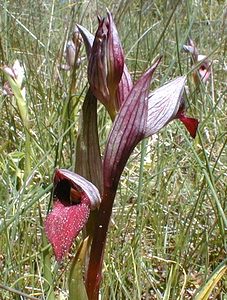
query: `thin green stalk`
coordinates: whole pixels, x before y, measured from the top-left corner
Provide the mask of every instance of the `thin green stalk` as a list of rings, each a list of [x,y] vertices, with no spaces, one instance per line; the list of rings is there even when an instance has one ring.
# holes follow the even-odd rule
[[[29,131],[26,128],[25,130],[25,159],[24,174],[24,178],[27,179],[31,172],[31,148],[32,150],[31,143],[31,139]]]
[[[48,288],[46,299],[49,300],[55,300],[54,289],[54,282],[52,268],[51,259],[51,255],[50,248],[46,246],[49,244],[45,235],[43,231],[42,234],[42,246],[45,250],[42,252],[43,270],[43,277],[45,278],[45,282],[44,289],[47,290]],[[43,221],[41,213],[41,209],[39,205],[40,222],[42,227],[43,227]]]
[[[213,182],[213,178],[211,169],[210,168],[209,163],[207,163],[207,155],[206,157],[205,149],[202,143],[202,139],[200,133],[199,135],[202,146],[204,157],[205,155],[206,165],[206,166],[202,163],[196,151],[192,145],[189,141],[187,136],[184,133],[184,136],[188,142],[189,146],[193,153],[206,179],[208,186],[209,186],[213,196],[214,197],[210,198],[211,202],[217,207],[218,214],[218,218],[222,217],[221,218],[222,221],[224,226],[227,227],[227,221],[225,213],[218,198]],[[224,228],[221,228],[221,232],[224,232]],[[208,168],[208,172],[207,170]]]
[[[27,299],[32,300],[39,300],[39,298],[34,297],[27,294],[18,290],[4,285],[0,283],[0,289],[3,289],[11,293]]]
[[[38,201],[39,201],[39,199],[47,193],[53,188],[53,184],[50,184],[47,188],[43,190],[26,205],[25,206],[20,208],[14,216],[8,221],[2,224],[1,223],[0,230],[0,234],[16,220],[20,217],[19,216],[26,212],[28,209],[32,207],[32,205]]]
[[[133,243],[136,250],[136,254],[135,258],[139,260],[141,256],[141,241],[142,221],[141,223],[142,217],[142,204],[141,206],[142,196],[143,177],[144,169],[144,159],[145,161],[146,151],[147,141],[145,138],[141,143],[141,153],[140,162],[139,179],[137,196],[136,207],[136,213],[137,211],[136,218],[136,225],[135,230],[134,239]],[[141,282],[141,271],[140,264],[138,264],[136,269],[137,273],[136,274],[138,282]],[[138,283],[137,288],[138,298],[141,298],[141,293],[140,286]]]
[[[160,43],[163,38],[166,31],[169,25],[176,10],[178,5],[181,1],[182,0],[177,0],[179,1],[176,1],[175,5],[169,17],[161,34],[160,35],[158,40],[152,52],[151,57],[153,57]]]

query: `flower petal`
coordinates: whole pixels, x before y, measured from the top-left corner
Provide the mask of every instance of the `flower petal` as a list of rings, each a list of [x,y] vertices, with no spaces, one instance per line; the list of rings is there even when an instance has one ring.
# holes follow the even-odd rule
[[[94,35],[89,32],[86,28],[78,24],[77,25],[77,26],[83,39],[85,45],[87,57],[89,58],[91,50],[94,40]]]
[[[73,41],[69,41],[67,44],[66,49],[66,59],[68,66],[73,67],[74,65],[76,53],[75,43],[74,45]]]
[[[107,85],[107,72],[106,59],[105,55],[106,51],[107,29],[105,24],[104,19],[99,20],[99,26],[95,36],[95,39],[91,50],[88,67],[88,78],[91,89],[96,98],[100,100],[104,105],[109,99],[109,91]]]
[[[100,100],[106,107],[112,119],[114,119],[116,114],[118,110],[116,96],[118,85],[121,79],[124,67],[124,58],[123,51],[118,34],[117,30],[110,12],[107,12],[107,18],[101,19],[99,17],[99,24],[98,29],[96,33],[94,42],[91,50],[88,67],[88,78],[91,89],[96,98]]]
[[[125,63],[121,79],[117,89],[116,101],[116,105],[117,111],[119,110],[122,104],[128,96],[133,86],[133,84],[131,76],[126,65]]]
[[[184,113],[180,113],[178,117],[180,121],[184,124],[187,129],[192,137],[195,138],[199,122],[197,119],[185,116]]]
[[[103,168],[104,173],[103,177],[104,181],[104,186],[111,187],[117,187],[121,174],[130,155],[137,144],[144,136],[144,128],[146,127],[147,111],[147,103],[146,99],[152,76],[160,61],[159,58],[148,71],[144,74],[141,77],[135,84],[131,90],[128,97],[123,103],[115,120],[111,131],[108,140],[104,157]]]
[[[83,177],[75,173],[65,169],[58,169],[55,171],[55,175],[54,180],[56,197],[60,200],[67,201],[66,197],[68,197],[67,193],[69,193],[68,189],[67,184],[71,187],[80,192],[84,192],[87,196],[90,202],[91,209],[96,209],[99,205],[101,201],[100,195],[98,190],[95,186],[94,184],[87,180]],[[59,185],[63,182],[61,181],[65,181],[65,184],[61,186]]]
[[[121,79],[124,67],[124,58],[123,51],[120,40],[118,34],[117,29],[113,20],[112,14],[108,11],[107,12],[107,16],[106,25],[108,29],[107,36],[107,43],[106,45],[107,49],[106,53],[107,69],[108,73],[107,74],[107,81],[108,87],[110,91],[110,95],[114,93]]]
[[[53,247],[54,253],[58,262],[63,258],[64,254],[68,252],[75,238],[79,233],[82,229],[86,223],[90,212],[89,201],[84,201],[82,200],[80,204],[76,205],[68,205],[64,204],[58,200],[54,203],[54,207],[51,213],[47,217],[45,223],[45,231],[48,238]]]
[[[54,178],[54,202],[53,209],[46,219],[45,224],[45,229],[48,239],[52,245],[57,261],[61,260],[64,254],[69,251],[70,248],[74,239],[85,225],[89,216],[90,210],[98,207],[101,201],[99,192],[95,186],[83,177],[70,171],[63,169],[57,169]]]
[[[191,53],[193,58],[194,62],[197,62],[198,60],[198,54],[199,56],[198,50],[193,40],[189,38],[188,43],[188,45],[183,45],[183,49],[187,52]]]
[[[159,88],[154,91],[149,95],[147,99],[148,105],[148,109],[147,122],[145,130],[145,137],[151,136],[156,133],[168,123],[175,118],[178,112],[180,107],[183,103],[183,99],[182,96],[186,80],[186,76],[182,76],[175,79],[171,81]]]
[[[3,66],[2,69],[4,72],[15,80],[16,79],[16,75],[13,69],[13,68],[7,66]]]

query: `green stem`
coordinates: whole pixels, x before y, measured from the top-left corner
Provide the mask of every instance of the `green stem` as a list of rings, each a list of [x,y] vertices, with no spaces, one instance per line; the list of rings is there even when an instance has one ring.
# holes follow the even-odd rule
[[[24,174],[24,179],[26,180],[31,172],[31,139],[30,134],[27,128],[25,128],[25,157]]]

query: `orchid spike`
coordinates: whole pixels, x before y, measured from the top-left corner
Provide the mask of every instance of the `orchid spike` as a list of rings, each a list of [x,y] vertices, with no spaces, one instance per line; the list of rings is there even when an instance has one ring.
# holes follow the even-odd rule
[[[107,18],[101,19],[99,17],[99,25],[91,51],[89,59],[88,70],[88,79],[93,93],[106,107],[113,120],[117,112],[118,108],[116,97],[116,92],[120,81],[122,76],[124,65],[124,59],[123,50],[119,38],[117,30],[110,12],[107,12]]]
[[[99,209],[97,219],[91,251],[86,283],[88,295],[89,299],[98,299],[98,292],[101,279],[101,269],[104,251],[104,247],[113,204],[121,174],[125,166],[130,155],[137,144],[143,139],[159,131],[172,120],[178,118],[184,123],[192,136],[194,136],[197,128],[198,122],[197,120],[186,117],[184,113],[184,102],[182,97],[186,80],[186,77],[179,77],[171,81],[160,88],[149,94],[149,89],[153,73],[162,59],[160,57],[147,72],[145,72],[132,88],[128,96],[122,104],[120,109],[114,121],[112,129],[109,135],[103,162],[103,172],[104,188],[102,202]]]
[[[67,71],[71,69],[75,66],[77,68],[79,67],[82,62],[85,58],[84,57],[80,58],[79,55],[80,50],[82,41],[82,38],[79,30],[76,26],[72,35],[72,39],[69,41],[67,43],[64,55],[66,60],[66,63],[68,64],[61,64],[61,69]]]
[[[98,207],[99,207],[101,201],[99,192],[95,186],[84,178],[70,171],[63,169],[57,169],[54,176],[54,202],[52,211],[47,217],[45,221],[45,229],[47,237],[53,247],[54,253],[57,260],[59,262],[69,250],[74,240],[86,223],[88,219],[90,211]]]
[[[102,202],[99,209],[95,228],[94,232],[94,236],[91,248],[90,258],[86,281],[88,297],[90,299],[98,299],[98,293],[101,280],[101,271],[106,237],[113,204],[121,174],[130,155],[134,148],[144,135],[143,131],[146,121],[147,107],[147,103],[145,100],[148,95],[148,91],[152,76],[160,61],[160,58],[135,84],[131,90],[127,98],[123,103],[114,121],[112,129],[109,136],[104,157],[103,168],[103,174],[104,188]]]

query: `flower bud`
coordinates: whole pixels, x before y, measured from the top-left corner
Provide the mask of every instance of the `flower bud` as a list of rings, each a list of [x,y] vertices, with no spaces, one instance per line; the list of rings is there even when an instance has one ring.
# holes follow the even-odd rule
[[[118,109],[116,106],[116,92],[120,81],[122,76],[124,65],[124,57],[122,47],[119,38],[118,33],[111,14],[107,11],[107,18],[99,19],[99,26],[95,36],[95,39],[91,50],[88,67],[88,79],[93,93],[106,107],[112,119],[114,118]]]

